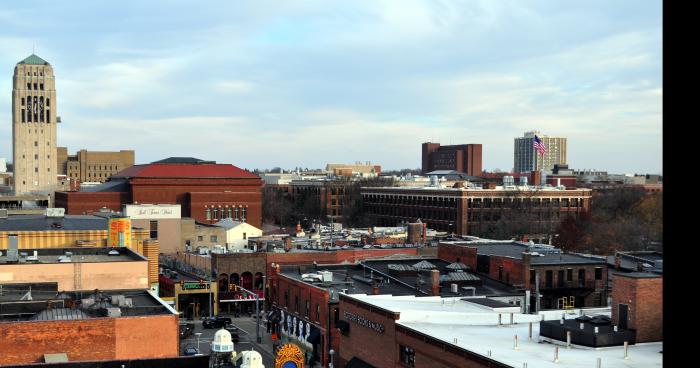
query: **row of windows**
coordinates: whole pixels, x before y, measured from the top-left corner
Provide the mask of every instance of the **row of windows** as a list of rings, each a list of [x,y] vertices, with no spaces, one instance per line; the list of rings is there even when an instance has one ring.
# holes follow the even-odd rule
[[[566,268],[566,278],[564,278],[565,272],[564,270],[557,270],[557,286],[565,286],[564,282],[573,282],[573,268]],[[546,270],[545,274],[545,278],[544,282],[546,287],[553,287],[553,270]],[[586,276],[586,269],[580,268],[582,269],[578,269],[578,276],[577,280],[581,284],[585,282]],[[602,267],[596,267],[594,272],[594,276],[595,280],[602,280]],[[530,273],[530,283],[532,286],[535,282],[535,270],[531,268]],[[499,279],[501,278],[502,266],[499,266]]]
[[[32,72],[31,71],[27,71],[27,76],[31,76],[32,74]],[[39,76],[43,76],[43,71],[40,70],[39,72]],[[34,76],[37,76],[37,72],[35,70],[33,73]]]
[[[205,209],[205,216],[206,220],[216,220],[228,218],[245,222],[247,218],[247,207],[243,207],[237,206],[230,207],[227,205],[224,207],[215,207],[211,208],[207,207]]]
[[[44,90],[44,83],[27,83],[27,89],[30,90]],[[33,89],[32,87],[33,85]]]
[[[308,318],[310,315],[310,303],[308,299],[305,302],[304,316]],[[284,291],[284,304],[286,308],[290,309],[289,302],[289,290]],[[295,296],[294,311],[297,313],[301,313],[299,306],[299,295]],[[315,320],[320,322],[320,307],[319,303],[316,303],[316,307]]]

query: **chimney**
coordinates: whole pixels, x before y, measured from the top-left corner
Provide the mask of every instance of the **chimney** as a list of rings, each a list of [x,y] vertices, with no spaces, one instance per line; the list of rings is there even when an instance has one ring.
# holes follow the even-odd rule
[[[437,270],[431,270],[431,296],[439,296],[440,294],[440,272]]]
[[[372,288],[372,294],[375,295],[379,295],[380,293],[380,289],[378,285],[376,284],[374,284]]]

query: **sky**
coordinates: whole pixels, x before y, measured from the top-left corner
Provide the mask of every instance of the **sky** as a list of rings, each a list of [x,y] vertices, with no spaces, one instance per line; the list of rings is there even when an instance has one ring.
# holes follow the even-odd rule
[[[135,149],[137,163],[146,163],[172,156],[195,157],[248,168],[322,168],[327,163],[374,162],[386,170],[421,166],[421,142],[448,144],[482,143],[484,170],[512,170],[514,138],[534,129],[545,135],[568,138],[569,168],[605,170],[612,173],[662,173],[662,1],[562,1],[489,0],[477,1],[406,0],[332,1],[208,1],[205,6],[193,1],[69,1],[22,1],[4,3],[0,13],[0,155],[12,159],[11,97],[14,66],[33,52],[52,64],[56,78],[59,146],[67,146],[70,151]]]

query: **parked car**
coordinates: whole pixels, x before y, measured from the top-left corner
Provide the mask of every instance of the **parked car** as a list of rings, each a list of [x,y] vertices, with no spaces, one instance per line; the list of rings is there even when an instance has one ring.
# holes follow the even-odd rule
[[[193,346],[187,346],[183,351],[183,355],[188,356],[193,356],[199,354],[199,353],[198,349]]]
[[[207,329],[212,328],[222,328],[232,323],[232,321],[230,317],[226,317],[216,316],[212,318],[208,318],[204,319],[202,323],[203,327]]]
[[[240,341],[240,337],[239,328],[235,326],[231,325],[227,326],[224,328],[231,334],[232,342],[237,343]]]

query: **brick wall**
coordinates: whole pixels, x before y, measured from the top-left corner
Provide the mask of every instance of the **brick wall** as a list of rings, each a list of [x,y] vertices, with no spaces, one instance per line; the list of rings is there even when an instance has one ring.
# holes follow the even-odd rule
[[[627,276],[623,274],[616,274],[613,276],[612,299],[612,316],[613,324],[619,325],[619,304],[625,304],[629,306],[628,313],[628,329],[636,330],[636,342],[642,342],[663,341],[663,277],[643,278],[636,278]]]
[[[477,249],[472,247],[467,247],[451,244],[446,244],[440,243],[437,252],[437,258],[450,262],[456,262],[458,261],[470,267],[472,271],[476,271],[477,261]]]
[[[99,318],[69,321],[38,321],[0,322],[0,365],[43,362],[43,355],[50,353],[66,353],[70,361],[160,357],[177,356],[179,336],[177,316],[173,315],[158,316],[109,318]]]
[[[524,285],[524,267],[521,259],[515,259],[510,257],[500,256],[492,256],[489,257],[489,277],[511,285]],[[501,266],[503,272],[499,272]]]
[[[349,323],[349,332],[347,336],[341,334],[340,339],[339,356],[340,366],[345,366],[346,362],[355,356],[376,367],[396,367],[398,360],[398,353],[396,345],[395,320],[399,318],[390,313],[382,311],[372,311],[370,307],[363,303],[356,302],[341,295],[339,317]],[[385,330],[381,333],[348,320],[344,316],[345,311],[360,316],[376,323],[382,324]]]

